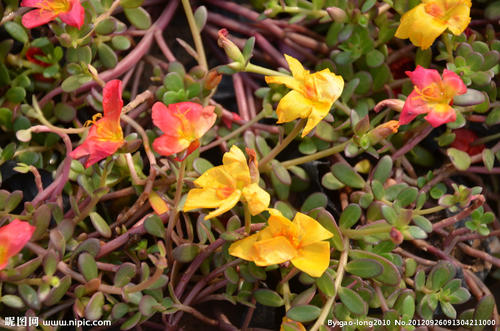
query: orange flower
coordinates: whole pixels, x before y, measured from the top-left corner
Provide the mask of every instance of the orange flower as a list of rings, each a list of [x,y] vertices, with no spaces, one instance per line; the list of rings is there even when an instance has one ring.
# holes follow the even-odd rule
[[[16,219],[7,225],[0,227],[0,270],[4,269],[7,265],[10,258],[15,255],[18,254],[25,245],[30,239],[34,232],[36,228],[27,222],[21,221],[18,219]]]
[[[412,72],[406,72],[415,86],[415,88],[407,98],[401,113],[399,121],[400,125],[407,124],[420,114],[427,113],[426,119],[434,128],[446,123],[455,121],[456,117],[455,111],[450,105],[455,95],[460,95],[466,93],[467,89],[461,78],[455,73],[445,69],[443,73],[442,79],[437,70],[431,69],[426,69],[419,66]]]
[[[436,38],[448,28],[453,34],[459,35],[466,29],[471,19],[470,16],[471,0],[423,0],[423,2],[404,14],[401,19],[401,23],[396,32],[395,37],[403,39],[409,38],[412,43],[416,46],[426,49],[430,47]]]
[[[187,153],[184,158],[199,147],[199,139],[212,127],[215,122],[217,117],[214,111],[215,107],[211,106],[204,107],[199,104],[191,102],[183,102],[172,104],[166,106],[160,102],[156,102],[153,106],[152,118],[154,124],[162,130],[164,134],[153,142],[153,148],[160,154],[166,156],[181,152],[187,149]]]
[[[84,9],[79,0],[23,0],[21,3],[21,7],[30,7],[39,8],[26,13],[22,18],[22,24],[29,29],[43,25],[59,17],[66,24],[76,27],[80,29],[84,22],[84,16],[85,14]]]
[[[124,142],[123,134],[120,123],[120,116],[123,105],[121,84],[121,80],[112,80],[105,85],[103,92],[103,111],[104,115],[101,119],[96,120],[102,114],[96,114],[91,122],[93,124],[84,143],[70,153],[70,157],[74,159],[78,159],[83,157],[87,157],[84,167],[88,167],[101,160],[115,153],[121,147]]]

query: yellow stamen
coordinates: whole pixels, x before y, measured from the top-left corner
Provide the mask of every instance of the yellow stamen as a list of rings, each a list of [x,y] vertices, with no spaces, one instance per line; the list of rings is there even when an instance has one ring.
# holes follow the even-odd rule
[[[96,123],[97,120],[103,116],[102,113],[98,113],[94,115],[93,114],[92,120],[88,120],[84,123],[84,127],[87,127],[92,125]]]

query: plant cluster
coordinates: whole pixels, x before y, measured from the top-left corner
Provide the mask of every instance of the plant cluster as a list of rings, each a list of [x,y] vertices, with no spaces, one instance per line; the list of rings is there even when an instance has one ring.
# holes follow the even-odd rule
[[[96,0],[2,0],[0,28],[5,38],[0,43],[0,308],[3,316],[38,316],[40,320],[65,319],[109,320],[120,329],[194,329],[195,319],[216,330],[245,330],[252,326],[283,330],[326,330],[336,324],[347,330],[417,330],[436,325],[488,331],[500,323],[497,309],[500,254],[498,249],[499,221],[500,104],[497,100],[500,47],[498,36],[500,2],[445,0],[299,0],[234,2],[221,0],[190,1]],[[259,325],[259,311],[271,317]],[[0,319],[3,327],[17,329],[6,319]],[[221,301],[228,305],[206,305]]]

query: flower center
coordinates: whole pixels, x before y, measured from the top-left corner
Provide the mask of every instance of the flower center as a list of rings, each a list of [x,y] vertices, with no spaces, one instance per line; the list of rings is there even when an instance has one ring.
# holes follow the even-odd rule
[[[422,99],[427,102],[434,103],[444,103],[449,104],[451,100],[450,96],[446,92],[445,88],[443,87],[441,83],[432,83],[420,90],[416,86],[415,89]]]
[[[6,262],[7,254],[7,249],[5,245],[1,244],[0,245],[0,264],[2,264]]]
[[[223,187],[221,187],[216,189],[216,195],[221,199],[227,199],[235,190],[234,188],[227,186]]]
[[[45,0],[47,1],[43,1],[40,5],[42,10],[46,10],[57,14],[69,12],[71,8],[71,3],[67,0]]]
[[[428,3],[426,4],[425,5],[425,11],[430,15],[440,19],[444,16],[444,8],[443,8],[436,3]]]
[[[199,138],[195,136],[195,131],[193,127],[191,122],[185,116],[191,109],[187,108],[189,109],[187,109],[181,113],[176,113],[172,114],[179,120],[179,125],[177,129],[178,136],[182,139],[184,139],[191,142]]]

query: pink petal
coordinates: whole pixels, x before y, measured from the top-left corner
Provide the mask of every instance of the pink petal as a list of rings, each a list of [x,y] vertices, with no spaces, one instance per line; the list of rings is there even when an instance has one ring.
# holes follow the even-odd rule
[[[5,245],[6,250],[5,255],[5,261],[0,261],[0,270],[4,268],[7,264],[9,258],[19,253],[32,236],[36,228],[27,222],[21,221],[16,219],[7,225],[0,228],[0,245]]]
[[[424,113],[428,113],[430,110],[426,103],[418,93],[414,90],[407,98],[404,105],[400,115],[399,122],[401,126],[407,124],[420,114]]]
[[[123,105],[122,94],[122,82],[119,80],[113,80],[106,83],[106,84],[103,90],[103,107],[104,117],[110,118],[110,119],[118,121],[120,117]]]
[[[23,15],[22,20],[22,25],[28,29],[34,28],[45,24],[55,19],[57,16],[56,14],[50,11],[45,10],[35,9]]]
[[[88,135],[85,141],[68,155],[74,159],[81,159],[87,157],[85,161],[85,167],[87,168],[92,165],[101,160],[113,154],[120,148],[124,141],[104,141],[100,139],[96,132],[96,125],[92,126]]]
[[[459,95],[463,94],[467,92],[467,88],[466,86],[460,77],[455,73],[446,69],[444,69],[443,74],[443,82],[447,91],[452,92],[454,96],[455,95]]]
[[[79,30],[84,23],[85,13],[84,9],[79,0],[73,0],[71,4],[71,8],[69,12],[62,14],[59,15],[60,19],[65,23],[71,26],[77,27]]]
[[[181,124],[178,117],[174,116],[173,111],[178,108],[171,107],[167,108],[164,104],[160,102],[156,102],[152,108],[152,117],[154,125],[161,129],[165,133],[169,133],[171,134],[178,131]]]
[[[425,118],[433,127],[437,127],[443,124],[450,122],[454,122],[456,119],[456,113],[454,109],[450,106],[448,105],[439,105],[440,110],[434,110],[428,113],[428,114]]]
[[[432,83],[441,83],[441,78],[438,71],[433,69],[426,69],[420,66],[416,66],[418,67],[412,72],[407,71],[406,73],[410,78],[413,84],[418,88],[422,90],[426,87]]]
[[[165,134],[154,140],[153,145],[154,150],[161,155],[167,156],[178,153],[184,150],[190,146],[190,142],[185,139],[180,139],[178,136]]]
[[[23,7],[30,7],[41,8],[41,3],[43,3],[43,0],[22,0],[20,6]]]

